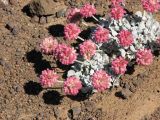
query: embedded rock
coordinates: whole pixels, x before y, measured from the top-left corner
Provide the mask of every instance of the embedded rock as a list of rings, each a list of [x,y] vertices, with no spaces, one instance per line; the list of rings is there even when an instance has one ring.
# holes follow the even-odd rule
[[[9,1],[8,3],[8,0],[0,0],[0,8],[2,8],[8,5]]]
[[[124,99],[129,99],[127,98],[131,97],[132,93],[129,89],[124,89],[116,93],[116,96],[121,98]]]
[[[68,111],[70,112],[68,113],[70,118],[73,119],[79,118],[78,117],[78,116],[81,112],[81,108],[79,107],[74,107]]]
[[[32,15],[43,16],[53,15],[62,10],[66,9],[66,7],[63,2],[56,2],[52,0],[34,0],[27,6],[29,7],[29,11]]]
[[[12,5],[16,5],[18,2],[18,0],[9,0],[9,3]]]

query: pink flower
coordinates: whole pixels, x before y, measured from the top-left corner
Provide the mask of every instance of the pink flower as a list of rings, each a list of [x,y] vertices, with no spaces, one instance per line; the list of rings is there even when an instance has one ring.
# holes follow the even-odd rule
[[[138,51],[137,50],[136,57],[137,58],[136,61],[139,65],[150,65],[153,61],[153,56],[151,52],[151,50],[145,49],[142,50],[142,49]]]
[[[123,0],[111,0],[112,5],[115,6],[119,5],[125,1]]]
[[[57,56],[60,62],[65,65],[73,64],[77,58],[77,54],[75,49],[66,45],[67,44],[59,44],[56,51]]]
[[[119,42],[121,46],[126,47],[130,46],[133,42],[133,36],[131,32],[127,30],[121,30],[119,34],[118,33]]]
[[[95,43],[90,40],[88,40],[86,41],[81,44],[80,45],[80,54],[84,56],[85,59],[90,60],[92,56],[96,53],[96,47]]]
[[[81,30],[80,29],[77,25],[73,23],[68,23],[70,24],[67,24],[64,28],[65,39],[70,40],[72,40],[77,39],[79,34],[80,34]]]
[[[141,0],[142,2],[143,7],[147,12],[151,12],[151,13],[155,12],[159,12],[157,11],[160,10],[160,1],[158,0]]]
[[[116,74],[124,74],[126,72],[126,68],[128,63],[128,61],[127,61],[122,57],[121,56],[113,60],[111,64],[112,66],[112,68]]]
[[[108,41],[109,39],[109,30],[105,28],[101,27],[98,27],[94,34],[93,33],[93,37],[97,43],[103,43]]]
[[[40,44],[40,48],[42,52],[43,53],[47,54],[51,54],[54,53],[55,50],[58,45],[58,43],[56,39],[53,37],[52,36],[45,38]]]
[[[97,71],[93,74],[91,78],[93,86],[94,86],[94,88],[101,92],[102,91],[103,91],[108,88],[109,88],[109,82],[110,76],[103,70],[99,70]]]
[[[113,19],[118,20],[122,18],[126,12],[121,6],[116,6],[112,8],[111,7],[111,12],[110,13],[112,18],[115,18]]]
[[[58,81],[56,80],[60,77],[57,75],[58,74],[53,71],[55,70],[50,70],[49,69],[42,71],[42,74],[40,76],[40,84],[44,87],[53,87],[53,85]]]
[[[73,8],[69,9],[69,10],[67,14],[67,18],[69,21],[74,23],[78,21],[78,19],[79,21],[81,17],[80,13],[80,9],[76,8]]]
[[[81,81],[77,78],[73,76],[69,77],[68,77],[64,83],[64,91],[66,95],[74,95],[74,96],[78,94],[80,89],[82,88],[82,86]]]
[[[94,6],[89,4],[85,4],[80,10],[81,15],[86,18],[89,17],[94,16],[92,15],[96,14],[96,10]]]

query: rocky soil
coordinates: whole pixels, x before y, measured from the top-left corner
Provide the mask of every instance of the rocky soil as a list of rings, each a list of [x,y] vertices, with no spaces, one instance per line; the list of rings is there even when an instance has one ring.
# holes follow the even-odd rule
[[[127,74],[122,77],[121,86],[101,93],[97,93],[90,96],[79,95],[75,97],[69,97],[64,95],[58,87],[53,90],[43,90],[38,81],[38,77],[42,70],[57,65],[53,62],[50,62],[52,58],[41,54],[38,49],[38,45],[41,40],[47,36],[52,34],[60,40],[63,40],[63,26],[66,22],[64,17],[65,15],[61,8],[56,8],[59,10],[51,14],[43,14],[34,13],[34,15],[28,14],[28,7],[26,7],[31,0],[27,0],[23,1],[11,0],[4,4],[4,0],[0,0],[0,72],[0,120],[159,120],[160,118],[160,57],[156,56],[154,62],[151,66],[145,67],[136,65],[131,68],[128,68]],[[98,10],[98,14],[105,16],[108,10],[109,0],[89,0],[95,4]],[[133,12],[143,8],[139,4],[141,0],[126,0],[127,8]],[[74,6],[79,6],[88,0],[65,0],[63,5],[67,8],[71,5]],[[160,22],[160,17],[159,13],[155,16]],[[64,0],[59,0],[63,2]]]

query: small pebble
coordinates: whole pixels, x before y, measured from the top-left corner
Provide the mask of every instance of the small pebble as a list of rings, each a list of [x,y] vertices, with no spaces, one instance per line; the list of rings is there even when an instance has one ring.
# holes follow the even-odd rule
[[[122,98],[123,99],[127,99],[131,96],[132,92],[128,89],[124,89],[118,92],[116,92],[116,96]]]
[[[16,5],[18,2],[18,0],[9,0],[9,3],[12,5]]]
[[[16,36],[17,34],[18,36],[19,31],[17,27],[13,27],[12,31],[11,29],[12,34]]]
[[[34,16],[31,18],[31,22],[34,23],[38,23],[39,21],[39,17],[38,16]]]
[[[61,10],[57,12],[56,15],[57,18],[63,17],[65,13],[64,10]]]
[[[45,24],[47,21],[46,17],[41,17],[40,20],[40,24]]]
[[[14,27],[14,24],[11,22],[9,22],[6,24],[6,28],[11,31]]]
[[[0,64],[1,66],[5,66],[6,63],[4,59],[2,58],[0,58]]]
[[[70,118],[76,119],[80,113],[81,112],[81,108],[79,107],[75,107],[70,110],[69,111],[72,117]]]

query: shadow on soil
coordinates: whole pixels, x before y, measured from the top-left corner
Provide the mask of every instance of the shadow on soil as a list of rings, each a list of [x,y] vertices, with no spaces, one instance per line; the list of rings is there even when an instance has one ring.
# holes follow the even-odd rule
[[[55,24],[57,25],[53,25],[48,28],[49,33],[50,33],[55,37],[63,37],[64,35],[64,26],[60,24]]]
[[[24,13],[28,16],[32,17],[33,16],[30,12],[29,7],[29,5],[24,6],[22,9],[23,14]]]
[[[127,70],[125,74],[127,74],[132,75],[135,71],[135,66],[133,65],[131,66],[127,66]]]
[[[43,58],[41,52],[37,52],[36,50],[33,50],[31,51],[26,54],[26,59],[27,57],[28,62],[34,63],[34,67],[35,71],[38,75],[40,75],[42,71],[48,68],[49,70],[51,68],[50,63],[48,61],[41,59]]]
[[[91,29],[89,28],[87,29],[82,31],[79,36],[83,38],[84,39],[89,39],[91,33]]]
[[[31,95],[38,95],[42,90],[43,89],[39,83],[31,81],[30,81],[24,85],[24,89],[26,94]]]
[[[80,101],[84,101],[88,99],[89,99],[89,98],[92,94],[92,88],[87,87],[83,87],[79,93],[77,94],[79,95],[73,96],[66,96],[75,101],[82,102]]]
[[[53,105],[57,105],[61,103],[61,101],[65,95],[61,95],[58,91],[54,90],[46,90],[43,94],[42,98],[43,98],[45,104]],[[28,81],[30,82],[25,83],[24,88],[25,93],[29,95],[34,95],[36,96],[40,94],[41,91],[42,93],[43,89],[39,83],[32,81]],[[79,101],[78,102],[86,100],[89,98],[89,94],[84,94],[80,92],[78,95],[74,96],[65,96],[75,101]]]
[[[125,99],[126,99],[124,95],[123,95],[121,91],[118,92],[117,93],[116,91],[115,96],[120,98],[124,100]]]
[[[78,95],[74,96],[66,96],[68,97],[72,100],[77,101],[79,102],[84,101],[88,99],[89,99],[89,95],[84,94],[80,93]]]
[[[45,104],[53,105],[57,105],[61,103],[62,98],[63,100],[63,96],[61,96],[59,92],[53,90],[50,90],[46,91],[43,95],[43,99]]]
[[[61,99],[62,101],[63,96],[60,95],[59,92],[52,90],[47,90],[49,91],[45,91],[43,94],[43,97],[42,97],[44,101],[45,104],[56,105],[60,104]],[[31,81],[30,81],[28,82],[24,85],[24,87],[25,93],[29,95],[39,95],[41,91],[42,93],[43,89],[39,83]]]

